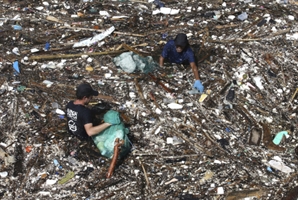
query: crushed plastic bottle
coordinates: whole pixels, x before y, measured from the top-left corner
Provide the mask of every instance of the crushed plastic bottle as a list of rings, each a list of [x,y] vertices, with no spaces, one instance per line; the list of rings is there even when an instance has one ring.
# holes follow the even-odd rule
[[[58,161],[59,160],[55,159],[53,161],[54,165],[60,169],[62,169],[62,167]]]
[[[280,160],[275,159],[274,160],[270,160],[269,163],[269,165],[273,168],[281,171],[282,172],[286,173],[290,173],[294,171],[294,170],[287,166],[279,159]]]
[[[246,12],[241,13],[243,14],[238,15],[238,17],[237,18],[242,21],[246,20],[248,16]]]
[[[68,159],[68,162],[75,166],[78,166],[79,164],[79,162],[73,157],[72,156],[68,156],[67,161]]]

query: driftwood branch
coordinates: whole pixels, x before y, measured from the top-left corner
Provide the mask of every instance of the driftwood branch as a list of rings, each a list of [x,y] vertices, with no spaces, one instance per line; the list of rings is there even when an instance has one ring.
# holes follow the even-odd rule
[[[152,74],[150,73],[148,74],[153,81],[157,84],[161,86],[166,92],[171,93],[172,93],[172,90],[167,87],[157,78]]]
[[[111,178],[112,175],[115,168],[119,153],[119,148],[123,143],[122,139],[120,142],[119,138],[116,138],[115,142],[114,151],[114,152],[111,162],[107,175],[107,178]]]

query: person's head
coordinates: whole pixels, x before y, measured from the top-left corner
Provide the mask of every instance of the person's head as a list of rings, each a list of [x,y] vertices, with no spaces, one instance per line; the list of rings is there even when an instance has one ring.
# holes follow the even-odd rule
[[[179,53],[183,51],[188,45],[189,44],[188,41],[186,34],[182,33],[179,33],[175,38],[174,40],[176,48],[176,51]]]
[[[92,96],[97,96],[98,94],[98,92],[94,90],[93,89],[89,83],[83,83],[81,84],[77,87],[76,94],[77,99],[82,100],[84,100],[84,104],[87,105],[90,101],[92,98]]]

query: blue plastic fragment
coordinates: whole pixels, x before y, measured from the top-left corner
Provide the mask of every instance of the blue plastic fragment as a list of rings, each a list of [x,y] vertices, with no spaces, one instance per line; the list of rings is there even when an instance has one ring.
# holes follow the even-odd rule
[[[154,0],[154,4],[158,7],[160,8],[165,6],[164,3],[163,3],[159,0]]]
[[[272,171],[271,167],[268,166],[267,169],[269,172],[273,172],[273,169]]]
[[[231,132],[231,129],[227,127],[226,127],[225,131],[227,132]]]
[[[162,36],[163,39],[166,39],[168,35],[167,33],[163,33]]]
[[[12,25],[13,29],[16,30],[22,30],[22,27],[19,25]]]
[[[19,64],[17,60],[13,62],[13,67],[15,72],[19,74],[20,73]]]
[[[55,159],[54,158],[53,162],[56,167],[60,166],[59,162]]]
[[[45,45],[44,50],[48,51],[50,48],[50,43],[48,41]]]

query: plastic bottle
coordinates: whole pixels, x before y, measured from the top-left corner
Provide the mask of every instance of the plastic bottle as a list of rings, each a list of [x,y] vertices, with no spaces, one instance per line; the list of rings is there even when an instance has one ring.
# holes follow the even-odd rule
[[[54,159],[53,161],[54,165],[60,169],[62,169],[62,167],[58,161],[59,160]]]

